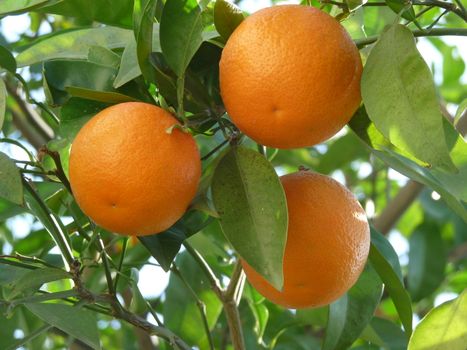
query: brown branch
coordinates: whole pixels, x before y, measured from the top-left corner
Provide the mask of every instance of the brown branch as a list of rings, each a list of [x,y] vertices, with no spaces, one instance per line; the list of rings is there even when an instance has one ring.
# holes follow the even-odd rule
[[[409,180],[407,184],[399,190],[399,192],[388,204],[382,212],[373,222],[373,226],[382,234],[387,235],[403,214],[415,200],[424,188],[425,186],[413,180]]]

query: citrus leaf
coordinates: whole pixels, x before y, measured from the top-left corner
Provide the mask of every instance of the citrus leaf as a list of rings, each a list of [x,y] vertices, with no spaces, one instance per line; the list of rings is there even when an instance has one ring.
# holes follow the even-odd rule
[[[0,4],[0,16],[3,16],[11,14],[18,14],[29,11],[42,6],[48,2],[50,3],[50,0],[3,0]],[[56,3],[64,0],[52,0],[52,3]]]
[[[197,302],[193,293],[204,303],[206,312],[206,317],[209,329],[213,329],[222,310],[222,304],[210,287],[210,284],[198,264],[194,262],[190,255],[185,251],[177,256],[176,263],[179,270],[184,279],[184,282],[174,273],[170,273],[169,283],[165,293],[166,298],[163,304],[163,312],[164,322],[167,328],[176,331],[179,336],[190,344],[195,345],[201,349],[209,349],[207,336],[202,326],[203,322]],[[185,282],[190,286],[188,288]],[[192,292],[188,289],[191,288]]]
[[[375,270],[368,264],[356,283],[346,294],[336,301],[330,304],[328,322],[326,333],[323,344],[323,350],[348,349],[353,342],[359,337],[361,333],[372,318],[375,310],[381,298],[382,292],[382,283]]]
[[[451,159],[448,150],[440,111],[433,80],[430,70],[417,50],[412,32],[403,25],[396,24],[383,33],[379,40],[371,51],[363,71],[361,86],[362,90],[362,96],[368,115],[385,137],[395,146],[412,154],[419,159],[430,164],[453,171],[457,170]]]
[[[360,337],[369,341],[374,344],[378,345],[378,350],[382,348],[390,350],[406,350],[408,340],[405,334],[401,329],[400,326],[386,319],[374,317],[369,324]]]
[[[285,194],[279,179],[272,165],[262,156],[258,152],[242,147],[233,147],[220,161],[215,170],[212,181],[212,196],[215,207],[220,216],[220,224],[225,235],[239,255],[251,266],[275,287],[280,290],[283,284],[283,270],[282,266],[287,233],[288,218]]]
[[[72,86],[66,86],[64,90],[72,96],[96,101],[111,104],[115,104],[125,102],[131,102],[138,101],[138,99],[125,95],[121,93],[109,91],[97,91],[95,90]]]
[[[91,28],[74,30],[61,32],[38,41],[16,56],[18,67],[28,66],[40,62],[56,59],[87,59],[89,50],[93,46],[101,46],[108,49],[124,48],[128,41],[132,39],[133,34],[131,30],[124,29],[106,26],[106,27]]]
[[[183,75],[191,60],[194,55],[203,42],[203,25],[202,12],[196,0],[167,0],[163,10],[160,25],[160,40],[162,51],[169,65],[172,69],[179,77]]]
[[[345,0],[345,2],[347,5],[350,12],[352,12],[356,10],[361,7],[369,1],[367,0]]]
[[[153,35],[154,17],[158,0],[135,0],[134,4],[133,19],[134,32],[136,40],[136,48],[138,65],[145,79],[154,83],[153,70],[149,60],[152,51]]]
[[[120,56],[112,51],[104,47],[100,46],[90,46],[88,53],[88,61],[95,63],[112,67],[117,68],[119,64],[120,60]]]
[[[16,204],[23,204],[23,189],[21,181],[21,176],[19,170],[16,166],[14,162],[4,153],[0,151],[0,198],[3,198]]]
[[[62,304],[44,303],[28,303],[24,305],[30,311],[45,322],[57,328],[88,345],[94,349],[101,349],[100,344],[96,317],[94,313],[85,309]]]
[[[1,78],[0,80],[0,130],[1,130],[3,126],[6,109],[6,105],[7,93],[5,84],[3,80]]]
[[[13,284],[13,289],[9,297],[10,299],[14,297],[24,291],[27,291],[33,289],[35,290],[40,288],[42,284],[54,281],[71,278],[70,274],[63,270],[56,268],[42,268],[39,270],[33,270],[29,271],[23,275],[20,279]]]
[[[141,70],[138,64],[138,60],[136,48],[136,40],[131,40],[125,48],[122,55],[118,73],[114,81],[113,86],[114,88],[118,88],[133,79],[141,75]]]
[[[371,241],[369,260],[383,282],[387,291],[392,299],[400,318],[406,332],[409,336],[412,332],[412,307],[410,297],[405,289],[402,281],[389,262],[392,258],[386,256],[389,246],[384,250],[380,250],[378,246],[374,243],[376,236],[381,235],[371,226]]]
[[[183,218],[178,221],[171,227],[167,230],[161,233],[145,236],[138,236],[139,241],[143,244],[166,272],[170,270],[170,267],[174,259],[179,251],[184,240],[198,232],[210,222],[210,219],[203,213],[196,211],[189,211]]]
[[[465,290],[460,296],[454,300],[444,303],[430,311],[421,321],[418,325],[409,341],[408,350],[443,350],[447,349],[452,350],[464,350],[467,343],[467,291]]]
[[[403,282],[402,272],[398,256],[394,249],[390,243],[383,235],[378,232],[371,226],[371,244],[375,246],[378,250],[383,255],[386,260],[391,266],[393,270],[396,274],[400,281]]]
[[[225,0],[217,0],[214,7],[214,22],[217,32],[226,40],[227,40],[239,24],[243,21],[244,17],[243,12],[235,5]]]
[[[437,289],[444,279],[445,275],[445,269],[447,261],[446,253],[444,250],[444,243],[438,225],[425,222],[416,228],[409,238],[409,261],[407,279],[408,289],[413,301],[418,301],[432,294]]]
[[[385,2],[391,10],[397,14],[401,13],[401,15],[403,18],[411,21],[415,19],[415,13],[411,3],[404,0],[385,0]]]
[[[37,10],[39,13],[48,13],[61,15],[66,17],[70,17],[79,19],[79,24],[84,22],[90,24],[94,21],[110,25],[118,26],[127,28],[131,28],[132,20],[131,13],[132,15],[133,0],[113,0],[106,2],[91,0],[68,0],[64,1],[60,1],[56,4],[52,3]]]
[[[10,72],[14,74],[16,71],[17,66],[16,61],[14,57],[10,51],[6,48],[4,46],[0,45],[0,68],[3,68]]]

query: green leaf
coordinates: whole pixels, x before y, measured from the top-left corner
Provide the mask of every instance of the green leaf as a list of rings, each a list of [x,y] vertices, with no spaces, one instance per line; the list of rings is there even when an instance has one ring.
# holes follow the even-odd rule
[[[389,320],[376,317],[375,316],[360,337],[371,342],[379,346],[377,349],[379,350],[381,347],[388,350],[406,350],[408,340],[406,336],[399,326]]]
[[[262,156],[258,152],[242,147],[233,147],[220,161],[215,170],[212,181],[212,196],[215,207],[220,216],[220,224],[225,235],[239,255],[278,290],[282,289],[283,283],[283,270],[282,266],[287,234],[288,217],[286,199],[285,194],[279,179],[272,165]]]
[[[163,313],[165,325],[190,344],[195,345],[201,349],[208,349],[208,343],[199,308],[193,295],[181,279],[173,273],[171,273],[168,286],[165,293],[166,298],[163,304]],[[214,327],[222,310],[222,305],[218,298],[210,288],[210,284],[205,275],[196,262],[195,263],[186,251],[178,255],[176,261],[178,269],[195,294],[206,305],[206,316],[208,325],[211,330]]]
[[[217,32],[226,40],[227,40],[239,24],[243,21],[244,17],[243,12],[235,5],[225,0],[217,0],[214,7],[214,22]]]
[[[56,268],[40,268],[42,269],[31,270],[26,273],[17,281],[13,285],[13,290],[9,296],[10,300],[24,291],[36,290],[40,288],[44,283],[65,279],[71,278],[70,274],[63,270]]]
[[[112,83],[117,73],[117,69],[107,66],[101,65],[86,61],[69,61],[55,60],[44,63],[44,77],[50,92],[52,105],[62,105],[67,102],[71,95],[78,97],[109,103],[115,103],[127,101],[141,100],[143,97],[139,95],[139,91],[136,83],[131,82],[118,89],[113,88]]]
[[[132,20],[131,16],[133,4],[133,0],[113,0],[109,2],[105,2],[92,0],[67,0],[65,1],[61,1],[55,5],[43,7],[37,11],[41,13],[50,13],[79,19],[80,23],[86,23],[91,24],[95,21],[107,24],[129,28],[131,28]]]
[[[0,16],[3,16],[13,14],[21,14],[19,13],[30,11],[38,7],[42,6],[50,0],[3,0],[0,4]],[[56,0],[51,3],[55,3],[63,0]]]
[[[433,309],[424,317],[415,330],[409,342],[408,350],[464,350],[467,343],[467,291],[465,291],[456,299],[445,303]]]
[[[120,56],[112,51],[104,47],[100,46],[90,46],[88,53],[88,61],[99,64],[112,67],[117,68],[120,62]]]
[[[202,12],[196,0],[167,0],[163,10],[160,26],[160,40],[162,51],[169,65],[172,69],[179,77],[183,75],[191,60],[203,41],[202,33],[204,28],[203,25]]]
[[[454,171],[456,169],[450,158],[446,142],[440,111],[433,80],[430,70],[417,50],[413,35],[409,29],[404,26],[396,24],[384,32],[372,50],[364,68],[361,85],[362,89],[362,97],[369,116],[376,126],[395,146],[412,154],[421,160],[433,165]]]
[[[388,293],[393,301],[405,330],[409,337],[412,332],[412,307],[410,297],[404,287],[403,283],[398,275],[393,268],[389,261],[392,259],[385,256],[385,250],[380,250],[378,246],[374,244],[375,236],[380,235],[371,227],[372,242],[370,248],[369,260],[383,282]]]
[[[71,142],[84,124],[100,111],[109,106],[109,104],[95,101],[92,101],[80,98],[72,97],[68,101],[60,110],[60,136],[67,138]]]
[[[375,246],[378,250],[384,257],[386,261],[390,264],[393,270],[396,274],[400,281],[403,282],[402,272],[398,256],[391,244],[383,235],[378,232],[371,226],[371,244]]]
[[[17,55],[16,60],[19,67],[28,66],[40,62],[56,59],[87,59],[89,50],[92,46],[101,46],[108,49],[114,49],[126,47],[127,42],[131,40],[133,35],[132,31],[130,30],[106,26],[108,27],[88,28],[61,32],[47,37],[39,41]]]
[[[83,342],[94,349],[101,349],[100,344],[96,318],[94,313],[83,308],[68,306],[70,305],[46,303],[30,303],[25,304],[26,308],[45,322],[61,330],[75,338]]]
[[[8,265],[1,263],[0,264],[0,286],[5,287],[3,286],[7,286],[11,287],[15,282],[19,280],[26,274],[31,271],[35,271],[35,269],[33,270],[28,269],[19,267],[18,266]]]
[[[448,135],[448,139],[457,138],[451,152],[451,156],[459,170],[458,174],[448,173],[440,169],[429,169],[421,166],[410,159],[399,150],[395,151],[388,140],[377,130],[375,126],[368,118],[364,108],[360,108],[349,123],[350,128],[355,132],[360,139],[370,146],[374,155],[379,158],[389,166],[404,175],[414,180],[430,187],[441,195],[443,199],[449,206],[454,211],[467,223],[467,209],[461,201],[467,202],[467,145],[448,122],[444,124],[446,135]]]
[[[170,270],[170,267],[174,259],[179,251],[184,240],[198,232],[210,222],[203,213],[195,211],[190,211],[181,219],[166,231],[154,235],[144,236],[137,236],[140,241],[148,250],[166,272]]]
[[[139,271],[135,268],[131,268],[131,275],[130,284],[132,293],[132,297],[131,302],[129,309],[130,311],[139,315],[143,315],[147,311],[148,307],[145,300],[140,291],[138,287],[139,275]]]
[[[342,297],[330,305],[329,312],[328,324],[323,344],[323,350],[327,350],[340,349],[344,350],[349,348],[352,343],[359,337],[361,333],[372,318],[374,312],[381,298],[382,292],[382,283],[374,269],[368,264],[365,269],[354,286]]]
[[[0,152],[0,198],[3,198],[16,204],[23,204],[23,190],[20,173],[14,162],[4,153]]]
[[[352,12],[356,10],[361,7],[369,1],[367,0],[345,0],[345,2],[347,5],[350,12]]]
[[[6,105],[7,93],[5,84],[3,80],[1,78],[0,80],[0,130],[1,130],[3,126],[6,109]]]
[[[409,242],[410,243],[408,272],[407,279],[408,289],[413,301],[418,301],[432,294],[439,286],[443,282],[445,275],[445,269],[447,261],[446,253],[444,249],[444,244],[439,227],[435,224],[431,224],[426,222],[417,227],[410,237]]]
[[[154,18],[157,4],[157,0],[134,0],[133,23],[134,33],[136,40],[136,47],[138,63],[141,71],[146,80],[150,82],[154,82],[153,71],[152,67],[149,61],[149,58],[152,51]]]
[[[3,68],[10,72],[14,74],[16,71],[17,66],[16,61],[14,57],[10,51],[6,48],[4,46],[0,45],[0,68]]]
[[[385,2],[391,10],[392,10],[397,14],[401,13],[401,16],[405,19],[411,21],[415,19],[415,13],[413,8],[411,4],[411,2],[407,2],[406,0],[385,0]]]
[[[122,55],[118,73],[115,79],[113,84],[114,88],[118,88],[142,74],[138,62],[136,44],[136,40],[131,40],[125,48]]]

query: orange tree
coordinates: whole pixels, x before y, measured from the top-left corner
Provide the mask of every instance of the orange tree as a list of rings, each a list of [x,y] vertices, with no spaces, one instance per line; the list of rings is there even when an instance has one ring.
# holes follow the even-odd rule
[[[303,1],[303,6],[280,7],[250,15],[227,1],[165,0],[3,0],[0,4],[0,334],[0,349],[380,349],[464,349],[467,342],[466,250],[467,240],[467,172],[465,63],[459,52],[467,36],[465,8],[460,0]],[[423,58],[432,62],[432,73]],[[337,178],[346,188],[325,175]]]

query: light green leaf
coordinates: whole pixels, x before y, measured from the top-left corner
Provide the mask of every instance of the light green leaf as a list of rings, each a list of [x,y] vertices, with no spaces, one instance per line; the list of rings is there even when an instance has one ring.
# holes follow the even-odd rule
[[[24,12],[30,11],[34,9],[42,6],[51,0],[2,0],[0,3],[0,16],[4,16],[10,14],[18,14]],[[64,0],[52,0],[52,3],[56,3]]]
[[[70,274],[63,270],[56,268],[41,268],[41,269],[29,271],[25,274],[17,281],[13,285],[13,289],[9,297],[10,299],[21,293],[21,292],[40,288],[42,284],[54,281],[71,278]]]
[[[412,154],[421,160],[430,164],[454,171],[456,169],[449,155],[443,128],[442,120],[433,80],[430,70],[417,50],[413,35],[409,29],[404,26],[397,24],[389,28],[381,37],[372,50],[364,68],[361,85],[363,101],[369,116],[376,126],[395,146]]]
[[[439,226],[435,224],[425,223],[416,228],[410,237],[409,242],[410,247],[409,254],[409,261],[407,279],[408,289],[411,295],[413,301],[418,301],[431,294],[437,289],[444,279],[445,275],[445,268],[447,261],[446,253],[444,249],[444,245]]]
[[[0,152],[0,198],[3,198],[16,204],[23,204],[23,190],[20,173],[14,162],[4,153]]]
[[[343,296],[339,299],[331,304],[329,310],[328,324],[323,344],[323,350],[344,350],[349,348],[352,343],[356,340],[372,318],[375,310],[381,298],[382,292],[382,283],[375,270],[368,264],[365,269],[354,286]]]
[[[104,47],[100,46],[90,46],[88,53],[88,61],[98,64],[109,66],[114,68],[118,67],[120,60],[120,56],[112,51]]]
[[[379,345],[378,350],[382,347],[383,349],[388,350],[406,350],[408,340],[405,334],[401,329],[399,325],[392,322],[386,319],[374,317],[369,324],[360,337],[369,341],[374,344]]]
[[[25,304],[26,308],[45,322],[59,329],[90,346],[92,349],[101,349],[97,325],[97,321],[94,313],[85,309],[62,304],[44,303],[30,303]]]
[[[345,2],[347,5],[350,12],[352,12],[356,10],[361,7],[369,1],[367,0],[345,0]]]
[[[162,51],[169,65],[178,76],[182,76],[195,53],[201,45],[203,41],[202,33],[203,31],[203,25],[202,12],[196,0],[167,0],[163,10],[160,27],[160,40]]]
[[[28,66],[38,62],[48,61],[54,59],[87,59],[89,50],[93,46],[101,46],[108,49],[122,48],[126,46],[128,41],[132,39],[133,34],[131,30],[107,26],[103,27],[81,29],[61,32],[38,41],[37,43],[31,46],[17,55],[16,60],[19,67]]]
[[[272,165],[262,156],[258,152],[242,147],[233,147],[220,161],[214,173],[212,181],[212,196],[215,207],[220,216],[220,224],[225,235],[239,255],[278,290],[282,289],[283,281],[283,270],[282,265],[287,233],[288,218],[285,194],[279,179]]]
[[[118,88],[135,78],[141,75],[141,70],[139,66],[136,48],[136,40],[131,40],[124,50],[121,59],[119,70],[113,84],[113,88]]]
[[[398,275],[393,268],[390,262],[393,259],[385,256],[385,250],[381,250],[374,242],[375,238],[373,237],[381,235],[371,227],[371,232],[372,240],[370,248],[369,260],[383,282],[388,293],[393,301],[406,332],[409,336],[412,332],[412,306],[409,294],[407,292],[404,287],[403,283]]]
[[[404,0],[385,0],[385,2],[391,10],[392,10],[397,14],[401,13],[401,16],[405,19],[410,20],[410,21],[415,19],[415,13],[411,3]]]
[[[445,303],[433,309],[424,317],[415,330],[409,342],[408,350],[465,350],[467,342],[467,291],[466,290],[456,299]]]
[[[217,0],[214,7],[214,22],[217,32],[226,40],[227,40],[239,24],[243,21],[244,17],[243,12],[235,5],[225,0]]]
[[[6,109],[6,105],[7,93],[5,84],[3,80],[1,78],[0,80],[0,130],[2,129],[5,115]]]

